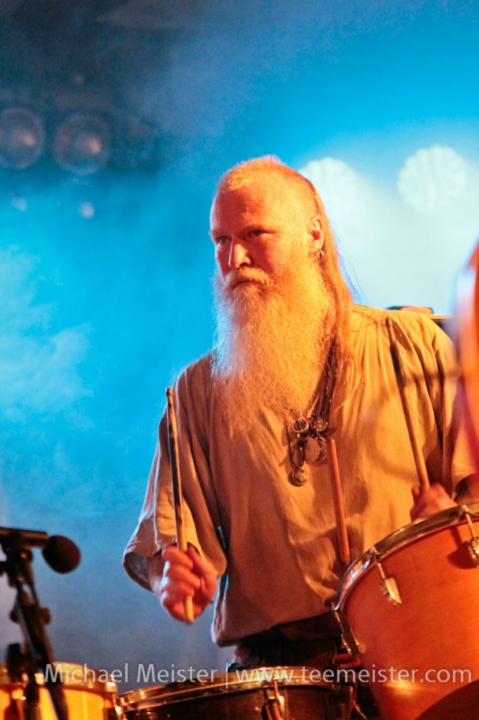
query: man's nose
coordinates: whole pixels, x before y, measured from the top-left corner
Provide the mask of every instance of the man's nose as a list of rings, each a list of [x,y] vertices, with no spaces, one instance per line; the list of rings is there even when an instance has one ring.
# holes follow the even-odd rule
[[[240,267],[244,265],[251,265],[251,258],[248,249],[243,242],[234,240],[231,242],[228,260],[228,264],[230,268],[235,269]]]

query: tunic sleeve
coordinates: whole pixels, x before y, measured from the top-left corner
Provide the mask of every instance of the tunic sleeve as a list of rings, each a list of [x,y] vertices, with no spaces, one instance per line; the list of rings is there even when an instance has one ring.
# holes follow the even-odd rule
[[[205,408],[203,401],[205,397],[204,378],[200,362],[183,372],[175,386],[174,391],[178,428],[179,462],[183,493],[183,509],[187,542],[195,546],[198,551],[212,563],[219,575],[223,574],[226,568],[225,554],[217,537],[215,520],[217,516],[216,499],[211,490],[213,486],[208,459],[208,447],[203,429]],[[149,589],[147,574],[147,559],[176,541],[171,477],[169,461],[166,413],[160,422],[159,439],[150,474],[145,498],[138,525],[125,551],[124,566],[128,574],[144,588]]]

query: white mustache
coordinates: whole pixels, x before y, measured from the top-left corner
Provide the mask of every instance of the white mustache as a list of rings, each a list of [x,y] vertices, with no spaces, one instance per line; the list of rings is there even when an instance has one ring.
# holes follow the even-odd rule
[[[255,282],[269,287],[272,283],[270,276],[264,271],[258,268],[251,268],[241,267],[243,268],[234,269],[230,271],[223,281],[223,286],[226,291],[231,290],[243,282]]]

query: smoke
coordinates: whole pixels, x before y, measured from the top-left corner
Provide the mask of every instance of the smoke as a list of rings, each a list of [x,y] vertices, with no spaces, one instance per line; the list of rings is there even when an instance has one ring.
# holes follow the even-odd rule
[[[342,2],[339,12],[336,0],[309,0],[294,4],[283,0],[273,3],[246,0],[238,3],[205,2],[199,16],[173,44],[166,44],[164,62],[135,68],[135,82],[131,82],[132,69],[123,76],[124,90],[131,104],[141,108],[142,113],[155,121],[165,133],[170,133],[191,149],[191,140],[200,138],[210,146],[212,139],[224,138],[228,133],[233,119],[245,113],[245,119],[261,97],[259,112],[277,100],[277,96],[286,82],[297,75],[314,60],[328,67],[336,65],[343,44],[356,34],[368,34],[382,27],[387,31],[395,25],[399,17],[413,18],[427,1],[396,3],[386,0]]]
[[[10,247],[0,251],[0,380],[2,387],[0,398],[0,410],[9,421],[23,418],[29,413],[55,413],[67,409],[79,398],[91,393],[83,386],[78,367],[85,356],[88,345],[88,325],[66,328],[56,332],[49,332],[53,307],[36,301],[38,278],[36,271],[37,260],[17,247]]]

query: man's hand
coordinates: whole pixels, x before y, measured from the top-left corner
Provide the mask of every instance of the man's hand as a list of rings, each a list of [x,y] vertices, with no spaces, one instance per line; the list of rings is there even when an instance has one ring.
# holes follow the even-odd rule
[[[150,560],[149,571],[150,585],[162,604],[173,618],[184,622],[184,601],[188,596],[193,598],[193,611],[196,619],[213,600],[216,593],[217,583],[217,575],[211,563],[200,556],[195,548],[189,544],[187,552],[180,551],[176,546],[170,545],[164,549],[161,556],[155,564],[155,557]],[[157,569],[159,564],[163,565],[163,572]]]
[[[411,521],[426,517],[442,510],[456,506],[456,504],[447,493],[443,486],[438,483],[433,483],[427,490],[422,493],[419,488],[413,488],[412,492],[414,504],[410,512]]]

